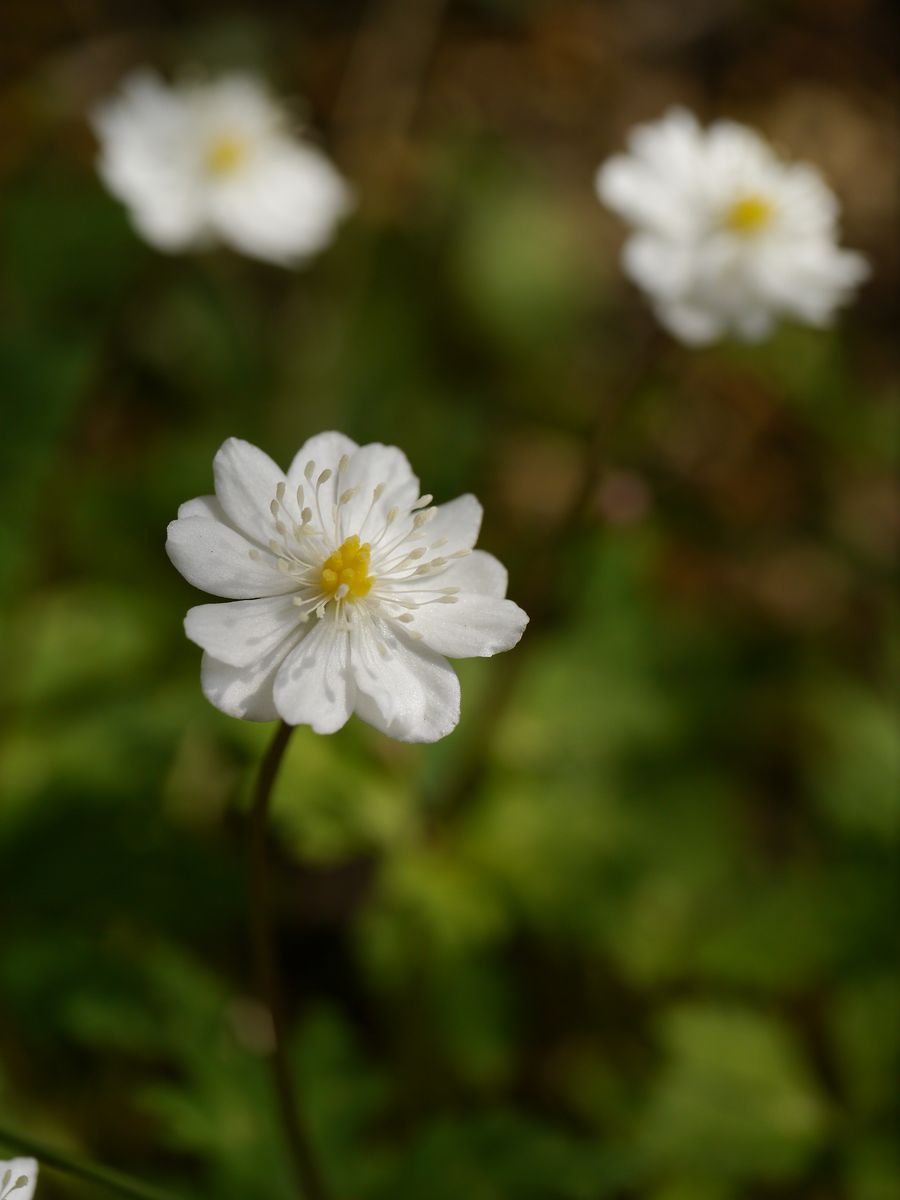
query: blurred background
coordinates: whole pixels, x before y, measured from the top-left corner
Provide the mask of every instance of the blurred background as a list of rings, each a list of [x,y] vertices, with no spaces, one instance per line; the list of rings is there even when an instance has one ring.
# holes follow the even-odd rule
[[[183,612],[200,599],[164,557],[165,526],[182,500],[210,491],[212,454],[228,435],[247,437],[285,465],[306,436],[327,428],[402,446],[438,502],[473,489],[487,509],[481,544],[511,566],[510,591],[535,617],[519,649],[504,657],[460,664],[464,718],[454,735],[431,748],[393,744],[355,720],[332,739],[296,732],[277,790],[271,848],[295,1071],[338,1200],[896,1200],[900,985],[897,951],[900,740],[889,687],[897,682],[898,399],[898,91],[889,48],[898,20],[877,0],[390,0],[236,4],[79,0],[54,5],[6,0],[0,33],[0,712],[0,1124],[196,1198],[283,1200],[296,1196],[270,1094],[271,1029],[255,988],[246,927],[247,788],[271,730],[221,716],[199,692],[199,652],[182,635]],[[844,244],[871,256],[875,276],[831,333],[786,327],[764,346],[687,350],[660,334],[617,266],[624,229],[594,200],[592,173],[632,126],[676,103],[746,121],[824,171],[844,205]],[[294,273],[218,252],[165,258],[142,243],[97,179],[86,114],[133,66],[258,70],[354,184],[359,205],[327,253]],[[37,1190],[41,1200],[100,1194],[48,1169]]]

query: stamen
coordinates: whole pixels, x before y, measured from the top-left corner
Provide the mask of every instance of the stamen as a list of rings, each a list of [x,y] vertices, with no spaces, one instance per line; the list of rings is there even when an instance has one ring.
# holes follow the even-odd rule
[[[277,484],[276,489],[276,498],[279,502],[283,501],[286,489],[286,483],[282,481]]]
[[[430,504],[433,500],[433,495],[427,494],[420,497],[411,507],[410,511],[413,512]]]
[[[418,513],[414,519],[413,525],[414,529],[418,529],[432,520],[437,513],[437,508],[433,507],[423,512]]]
[[[338,468],[338,474],[343,473],[347,468],[349,461],[349,457],[346,453],[340,457]]]
[[[270,512],[273,517],[277,517],[278,512],[280,507],[278,499],[273,499],[270,503]]]
[[[330,479],[333,473],[330,469],[327,468],[322,471],[318,477],[316,485],[317,487],[321,487],[326,482]]]
[[[373,496],[373,500],[376,501],[381,498],[386,488],[386,483],[381,482],[374,487]]]
[[[754,235],[770,225],[775,214],[775,208],[771,201],[763,195],[749,194],[732,203],[725,214],[724,223],[731,232],[746,237]]]
[[[369,574],[371,549],[368,543],[361,544],[359,536],[354,534],[346,539],[325,561],[321,569],[320,580],[321,588],[326,594],[326,600],[332,596],[338,601],[349,595],[355,600],[368,595],[374,583],[374,578]]]
[[[304,498],[304,489],[302,485],[298,485],[296,492],[297,509],[302,511]]]
[[[315,464],[314,460],[310,460],[306,465],[304,469],[304,475],[308,482],[312,482],[312,477],[315,470]]]

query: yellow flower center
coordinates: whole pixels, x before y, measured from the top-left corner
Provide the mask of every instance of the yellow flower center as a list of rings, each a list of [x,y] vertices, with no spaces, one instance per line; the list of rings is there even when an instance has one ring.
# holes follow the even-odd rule
[[[368,543],[360,544],[359,536],[354,534],[346,539],[339,548],[330,555],[323,565],[321,573],[321,588],[327,594],[332,596],[343,586],[347,588],[341,597],[357,599],[366,596],[374,584],[374,578],[369,575],[371,548]]]
[[[210,146],[207,153],[206,160],[207,169],[211,174],[219,176],[227,175],[235,171],[241,164],[247,156],[247,147],[245,141],[241,138],[233,135],[223,134],[216,138]]]
[[[732,204],[725,215],[725,224],[730,231],[745,236],[755,234],[769,224],[774,214],[774,208],[770,201],[760,195],[749,195]]]

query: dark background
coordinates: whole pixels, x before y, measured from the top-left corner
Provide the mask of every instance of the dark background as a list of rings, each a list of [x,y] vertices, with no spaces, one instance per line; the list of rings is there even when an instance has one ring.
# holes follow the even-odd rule
[[[199,652],[182,637],[181,616],[198,598],[164,558],[164,529],[180,501],[210,490],[212,454],[227,435],[248,437],[286,465],[304,438],[327,427],[402,446],[437,501],[474,489],[487,509],[482,544],[511,566],[511,592],[534,616],[521,647],[501,659],[462,663],[463,723],[436,747],[394,745],[355,721],[333,739],[297,731],[278,790],[271,847],[297,1075],[339,1200],[896,1200],[900,975],[896,951],[900,744],[889,688],[897,683],[898,409],[896,19],[872,0],[397,3],[123,4],[10,2],[0,28],[0,604],[0,1124],[196,1198],[286,1200],[294,1194],[270,1096],[267,1018],[256,997],[246,933],[246,788],[271,730],[224,718],[199,693]],[[818,163],[842,200],[846,244],[871,256],[874,277],[830,333],[786,327],[764,346],[688,350],[659,334],[616,263],[624,230],[594,199],[592,173],[636,121],[658,117],[671,102],[753,123],[789,155]],[[96,178],[86,113],[133,65],[167,70],[248,67],[261,72],[355,185],[359,207],[325,255],[293,274],[220,252],[166,259],[142,244]],[[45,1170],[39,1200],[95,1195]]]

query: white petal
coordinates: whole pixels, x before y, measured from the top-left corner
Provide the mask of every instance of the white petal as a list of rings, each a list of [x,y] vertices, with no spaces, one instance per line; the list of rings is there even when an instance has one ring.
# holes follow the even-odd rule
[[[274,691],[275,705],[283,719],[292,725],[309,724],[315,732],[325,734],[335,732],[345,724],[352,710],[355,689],[352,682],[349,665],[349,634],[329,618],[315,621],[303,640],[283,663],[275,679]]]
[[[460,688],[455,673],[446,661],[423,645],[413,642],[380,620],[373,620],[369,626],[358,624],[354,627],[351,663],[357,690],[355,710],[361,718],[394,739],[407,742],[434,742],[454,730],[459,718]]]
[[[630,132],[628,140],[631,152],[661,175],[679,178],[689,178],[695,173],[704,153],[704,135],[694,114],[682,106],[673,106],[659,120],[638,125]]]
[[[179,506],[177,515],[179,519],[197,516],[220,521],[223,523],[228,524],[224,511],[214,495],[206,495],[184,502]]]
[[[176,91],[191,116],[196,134],[201,136],[201,144],[207,145],[218,136],[231,135],[251,145],[278,133],[283,120],[283,112],[263,81],[256,75],[243,71],[231,71],[217,78],[181,84]]]
[[[301,626],[299,631],[294,632],[264,655],[243,668],[223,663],[204,652],[201,667],[201,685],[204,694],[213,705],[230,716],[253,721],[267,721],[277,719],[278,715],[273,696],[273,686],[279,670],[307,627]]]
[[[595,185],[598,196],[606,206],[631,223],[666,235],[678,231],[678,223],[673,217],[673,199],[666,187],[666,181],[660,179],[644,164],[623,155],[616,155],[604,163],[596,174]]]
[[[722,318],[718,315],[692,305],[676,303],[657,307],[657,314],[661,322],[676,338],[689,345],[705,345],[711,343],[723,335],[724,325]]]
[[[684,236],[697,231],[702,219],[693,200],[698,178],[701,174],[704,151],[703,136],[693,115],[683,109],[675,108],[668,111],[659,121],[637,126],[629,135],[630,155],[616,155],[605,162],[597,173],[596,188],[601,201],[633,224],[667,236]]]
[[[248,666],[266,655],[301,624],[297,608],[294,604],[292,595],[196,606],[188,611],[184,623],[187,637],[220,662],[239,667]]]
[[[177,253],[196,246],[202,246],[207,240],[207,229],[201,197],[195,189],[185,185],[182,180],[166,176],[152,183],[146,194],[130,199],[130,215],[135,228],[144,239],[158,250],[168,253]],[[99,171],[112,192],[127,200],[123,188],[116,188],[114,172],[109,165],[101,162]]]
[[[246,169],[212,190],[209,199],[211,221],[222,237],[247,254],[286,266],[320,250],[331,240],[336,223],[351,207],[350,193],[342,178],[326,158],[313,148],[277,138]]]
[[[664,300],[675,299],[683,295],[692,285],[694,274],[694,252],[692,246],[686,242],[663,238],[650,234],[642,234],[629,238],[622,249],[623,270],[641,287]]]
[[[38,1174],[38,1162],[32,1158],[17,1157],[10,1160],[0,1161],[0,1181],[9,1171],[9,1184],[11,1185],[24,1175],[27,1181],[21,1188],[6,1191],[0,1186],[0,1193],[8,1196],[10,1200],[33,1200]]]
[[[237,438],[229,438],[222,445],[214,458],[214,471],[216,496],[230,523],[247,536],[263,546],[276,536],[275,521],[269,508],[279,484],[285,482],[285,476],[268,455],[250,443]]]
[[[110,191],[128,205],[133,221],[145,238],[160,249],[171,251],[183,249],[203,237],[205,221],[203,194],[191,170],[192,149],[184,99],[151,72],[139,72],[126,79],[118,95],[95,109],[90,118],[101,148],[97,171]]]
[[[189,517],[175,520],[168,525],[166,548],[169,558],[185,578],[196,587],[215,595],[233,599],[246,599],[283,594],[296,589],[296,581],[278,571],[275,558],[268,552],[251,545],[243,535],[220,522],[202,517]],[[251,558],[251,549],[257,557]]]
[[[853,252],[840,250],[824,239],[815,238],[791,243],[780,241],[768,247],[754,259],[754,282],[764,298],[784,311],[812,324],[819,325],[827,322],[835,309],[850,299],[855,288],[868,274],[868,265],[863,257]]]
[[[427,527],[429,545],[440,539],[447,538],[446,545],[434,552],[442,557],[448,557],[457,551],[471,549],[477,540],[480,529],[483,513],[482,504],[471,494],[466,494],[438,507],[436,514]]]
[[[413,621],[407,628],[422,635],[424,644],[436,652],[454,658],[487,657],[510,649],[518,643],[529,620],[527,614],[510,600],[461,592],[450,604],[433,603],[413,612]]]

